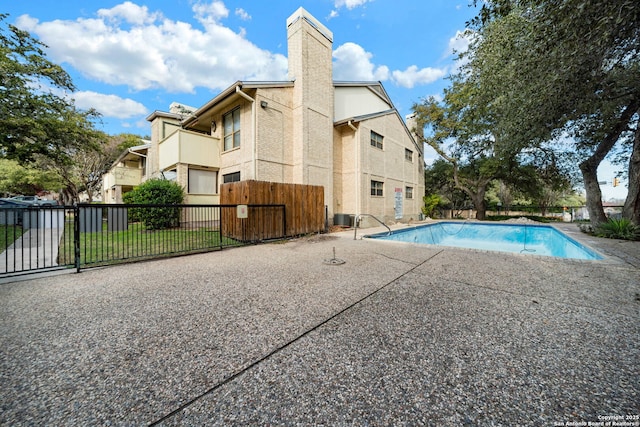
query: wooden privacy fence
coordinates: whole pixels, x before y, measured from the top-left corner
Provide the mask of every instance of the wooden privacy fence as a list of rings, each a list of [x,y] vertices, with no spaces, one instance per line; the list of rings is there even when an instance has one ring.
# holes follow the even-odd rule
[[[249,208],[246,219],[238,219],[235,212],[222,216],[222,230],[224,235],[240,240],[262,240],[287,236],[293,236],[324,231],[325,225],[324,188],[320,186],[268,182],[250,180],[244,181],[222,184],[220,194],[221,205],[285,205],[285,223],[277,218],[277,211],[272,212],[264,209],[253,211]],[[284,234],[281,227],[285,227]],[[271,223],[269,227],[264,226]]]

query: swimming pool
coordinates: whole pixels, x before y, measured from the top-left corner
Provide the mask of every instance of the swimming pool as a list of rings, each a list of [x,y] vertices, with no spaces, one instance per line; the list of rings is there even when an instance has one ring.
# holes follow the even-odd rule
[[[398,230],[389,233],[380,233],[364,237],[377,239],[477,249],[538,255],[567,258],[590,260],[598,260],[603,258],[598,253],[572,239],[550,226],[544,225],[520,224],[491,224],[467,222],[439,222],[406,229]]]

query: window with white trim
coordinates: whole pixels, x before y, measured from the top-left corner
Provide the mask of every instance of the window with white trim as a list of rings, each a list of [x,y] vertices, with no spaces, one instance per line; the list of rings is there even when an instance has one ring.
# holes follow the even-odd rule
[[[223,115],[224,152],[240,146],[240,109],[239,107]]]

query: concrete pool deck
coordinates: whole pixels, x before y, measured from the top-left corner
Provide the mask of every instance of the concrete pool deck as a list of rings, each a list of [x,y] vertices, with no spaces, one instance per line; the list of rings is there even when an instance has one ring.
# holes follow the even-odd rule
[[[1,425],[544,425],[596,422],[640,415],[640,243],[600,239],[582,235],[573,224],[562,224],[557,227],[606,256],[604,261],[565,260],[547,257],[353,239],[353,230],[263,245],[31,279],[0,285],[0,369],[2,382]],[[334,253],[345,264],[332,264]]]

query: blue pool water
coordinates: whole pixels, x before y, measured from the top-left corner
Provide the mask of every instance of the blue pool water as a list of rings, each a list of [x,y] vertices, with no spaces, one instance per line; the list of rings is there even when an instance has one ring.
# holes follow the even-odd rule
[[[468,248],[568,258],[592,260],[603,259],[599,254],[563,234],[551,226],[523,224],[486,224],[463,222],[441,222],[406,229],[393,231],[390,236],[385,233],[370,235],[365,237],[387,240]]]

